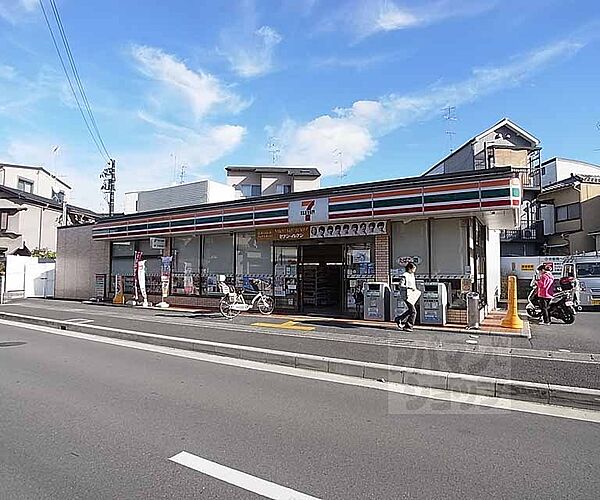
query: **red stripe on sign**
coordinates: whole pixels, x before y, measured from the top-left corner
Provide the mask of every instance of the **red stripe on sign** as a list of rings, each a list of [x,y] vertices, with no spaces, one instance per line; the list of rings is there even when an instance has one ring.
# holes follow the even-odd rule
[[[240,222],[227,222],[223,224],[223,227],[250,227],[250,228],[254,226],[253,221],[244,221]]]
[[[424,188],[424,192],[426,193],[445,192],[450,191],[478,189],[478,185],[475,181],[471,183],[463,183],[446,185],[442,185],[427,187]]]
[[[366,201],[371,199],[371,195],[369,192],[368,194],[364,194],[346,195],[330,197],[329,199],[329,203],[333,203],[349,201],[353,201],[364,200]]]
[[[278,218],[276,219],[267,219],[269,220],[264,219],[256,220],[255,223],[256,226],[262,225],[283,224],[287,224],[289,219],[285,218]]]
[[[481,204],[482,207],[486,207],[486,208],[498,206],[510,206],[511,204],[511,200],[493,200],[489,201],[483,201]]]
[[[422,213],[422,206],[412,206],[414,207],[395,208],[375,209],[375,215],[390,215],[397,214],[418,213]]]
[[[366,217],[372,217],[372,212],[373,211],[369,210],[368,211],[364,211],[348,213],[334,213],[329,215],[329,218],[337,220],[342,219],[346,219]]]

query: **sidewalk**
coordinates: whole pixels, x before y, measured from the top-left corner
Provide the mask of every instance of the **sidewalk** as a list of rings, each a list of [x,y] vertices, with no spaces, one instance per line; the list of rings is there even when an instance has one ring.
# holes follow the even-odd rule
[[[449,323],[445,325],[415,325],[414,330],[428,332],[440,332],[485,335],[494,335],[508,337],[514,337],[531,338],[531,327],[525,314],[521,315],[523,322],[523,328],[519,330],[504,327],[500,324],[506,313],[505,309],[490,312],[478,329],[469,330],[463,325]],[[333,318],[317,315],[304,315],[275,313],[267,316],[251,311],[242,314],[236,318],[237,320],[245,318],[272,318],[286,322],[291,321],[308,325],[326,325],[342,327],[349,325],[374,329],[398,331],[397,325],[393,322],[380,322],[349,318]],[[195,314],[218,315],[219,313],[213,309],[204,309],[179,307],[159,308],[151,307],[145,309],[157,311],[191,312]],[[104,306],[137,308],[141,306],[122,305],[105,302],[84,302],[91,304]]]

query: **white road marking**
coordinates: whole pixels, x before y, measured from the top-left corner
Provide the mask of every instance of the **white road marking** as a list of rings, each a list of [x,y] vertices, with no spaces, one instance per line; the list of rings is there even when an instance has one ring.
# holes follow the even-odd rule
[[[600,423],[600,411],[588,410],[559,406],[547,405],[525,401],[497,398],[389,382],[382,383],[378,381],[303,369],[207,354],[168,347],[159,346],[126,340],[117,339],[76,332],[72,332],[36,325],[27,325],[23,323],[4,320],[0,319],[0,324],[57,335],[169,355],[217,364],[328,382],[374,389],[388,392],[470,405],[488,407],[502,410],[522,412],[589,422]]]
[[[81,318],[71,318],[73,319],[64,320],[65,322],[72,323],[85,324],[94,322],[94,320],[93,319]]]
[[[219,464],[205,459],[184,451],[183,451],[168,459],[169,460],[207,475],[249,491],[256,493],[264,497],[275,500],[318,500],[317,498],[245,473]]]

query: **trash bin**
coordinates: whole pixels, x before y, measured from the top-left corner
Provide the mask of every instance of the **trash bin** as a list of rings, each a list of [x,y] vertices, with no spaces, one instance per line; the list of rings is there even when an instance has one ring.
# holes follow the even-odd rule
[[[479,303],[480,297],[478,293],[474,292],[468,292],[467,295],[467,329],[479,329],[479,320],[480,316],[479,309]]]

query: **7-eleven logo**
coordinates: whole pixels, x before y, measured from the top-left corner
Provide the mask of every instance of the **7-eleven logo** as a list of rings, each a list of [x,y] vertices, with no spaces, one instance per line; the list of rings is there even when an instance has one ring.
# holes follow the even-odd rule
[[[305,221],[310,222],[312,217],[315,213],[315,209],[314,208],[315,204],[315,200],[305,200],[307,201],[302,201],[301,206],[300,215],[304,216],[305,220]]]

